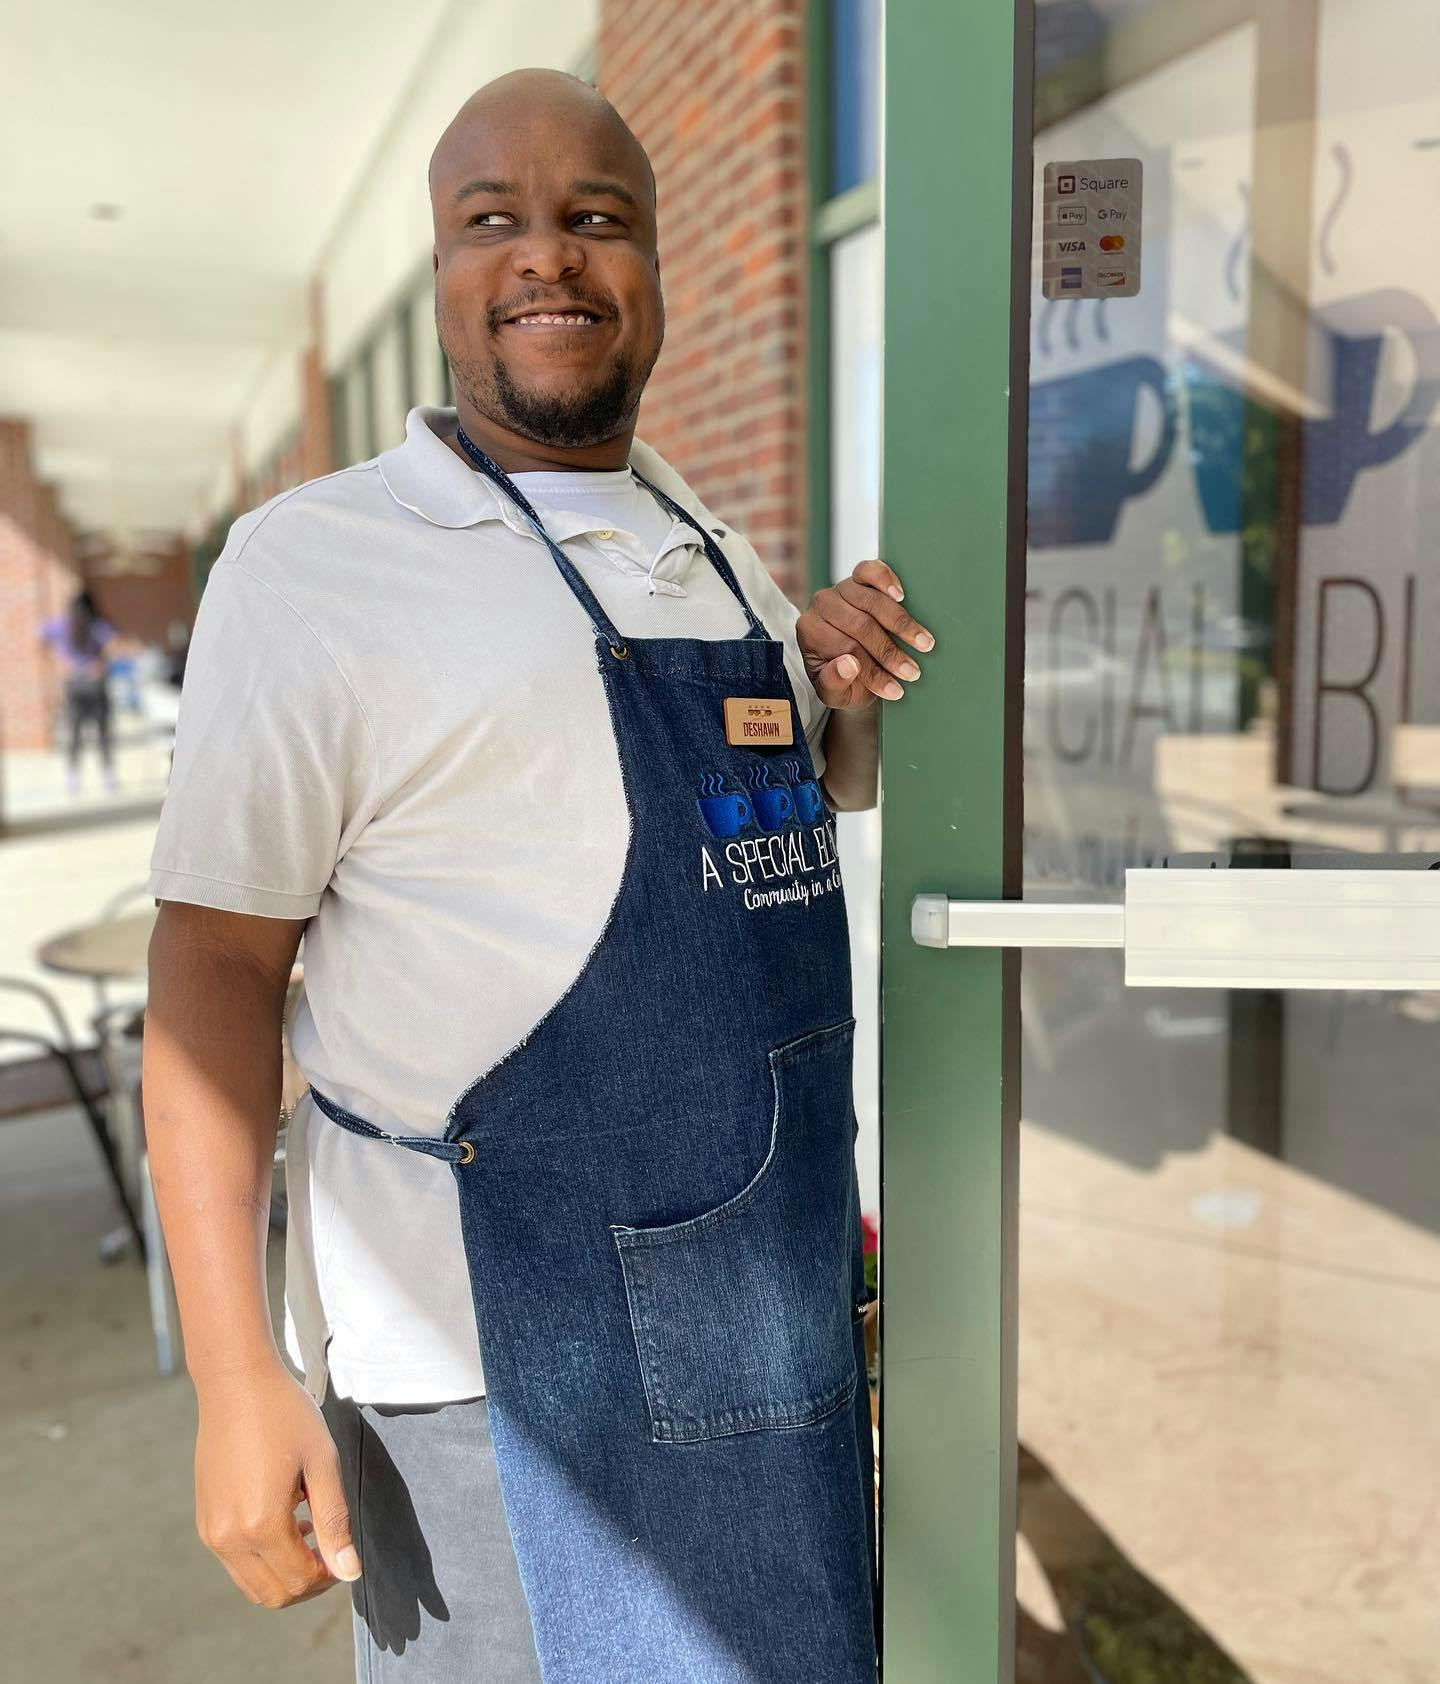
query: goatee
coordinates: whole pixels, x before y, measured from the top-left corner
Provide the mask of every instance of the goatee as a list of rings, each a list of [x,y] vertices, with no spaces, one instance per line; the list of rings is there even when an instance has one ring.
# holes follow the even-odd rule
[[[602,383],[572,393],[539,391],[515,385],[504,362],[497,358],[490,366],[490,393],[467,390],[465,396],[478,410],[520,436],[546,446],[571,450],[599,445],[618,435],[633,421],[643,389],[643,381],[636,381],[631,365],[625,359],[616,359]]]

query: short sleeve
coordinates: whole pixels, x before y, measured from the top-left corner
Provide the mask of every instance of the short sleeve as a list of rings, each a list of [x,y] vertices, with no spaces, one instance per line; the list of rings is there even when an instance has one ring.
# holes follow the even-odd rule
[[[830,710],[822,703],[810,679],[794,632],[801,612],[784,593],[748,542],[728,529],[721,545],[752,605],[772,635],[784,642],[786,667],[802,716],[803,727],[817,777],[822,776],[826,765],[823,738]]]
[[[378,773],[374,743],[360,701],[316,632],[274,588],[235,563],[221,560],[209,578],[192,634],[179,707],[173,767],[150,864],[149,891],[153,897],[275,918],[308,918],[317,911],[338,859],[375,804]]]

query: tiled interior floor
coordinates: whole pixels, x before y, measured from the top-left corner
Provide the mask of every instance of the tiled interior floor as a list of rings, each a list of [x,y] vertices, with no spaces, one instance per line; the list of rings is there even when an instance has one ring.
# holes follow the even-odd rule
[[[1019,1581],[1032,1663],[1024,1684],[1067,1684],[1083,1647],[1091,1684],[1436,1684],[1440,1669],[1440,1185],[1440,994],[1126,989],[1117,955],[1030,951],[1023,956],[1021,1002],[1025,1044],[1021,1170],[1020,1430],[1031,1457],[1022,1464]],[[1245,735],[1162,737],[1155,749],[1156,833],[1174,850],[1230,851],[1237,836],[1291,837],[1300,850],[1325,845],[1370,852],[1440,852],[1440,830],[1421,812],[1367,828],[1350,806],[1275,784],[1271,729],[1261,720]],[[1082,831],[1112,794],[1099,782],[1066,789],[1063,803],[1027,774],[1027,819],[1056,818]],[[1332,822],[1291,822],[1286,806],[1304,796]]]
[[[1086,1632],[1092,1658],[1105,1649],[1129,1660],[1098,1673],[1110,1684],[1142,1679],[1269,1684],[1433,1684],[1440,1647],[1440,1410],[1440,1238],[1377,1204],[1222,1136],[1140,1166],[1030,1124],[1022,1139],[1020,1434],[1034,1457],[1021,1468],[1021,1600],[1040,1625]]]

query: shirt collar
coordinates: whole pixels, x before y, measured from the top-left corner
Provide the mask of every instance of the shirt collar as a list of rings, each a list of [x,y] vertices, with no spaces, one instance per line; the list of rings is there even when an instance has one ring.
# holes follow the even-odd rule
[[[404,442],[380,454],[378,462],[381,479],[396,502],[435,525],[458,529],[497,518],[515,530],[530,533],[528,523],[483,475],[477,472],[445,442],[456,435],[457,413],[453,407],[417,406],[407,413]]]
[[[482,475],[445,442],[455,436],[458,420],[455,407],[417,406],[407,413],[404,442],[379,454],[378,465],[382,481],[396,502],[438,527],[461,528],[497,519],[519,533],[534,536],[526,518]],[[632,441],[630,466],[666,493],[719,538],[729,535],[659,453],[637,438]]]

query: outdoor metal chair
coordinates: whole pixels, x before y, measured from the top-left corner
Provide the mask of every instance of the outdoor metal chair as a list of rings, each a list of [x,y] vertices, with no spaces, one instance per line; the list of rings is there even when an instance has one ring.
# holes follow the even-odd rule
[[[0,1040],[34,1047],[37,1057],[21,1066],[0,1066],[10,1096],[0,1090],[0,1118],[73,1104],[82,1112],[125,1218],[123,1225],[101,1236],[98,1253],[105,1262],[114,1262],[133,1246],[144,1267],[158,1370],[167,1375],[177,1371],[179,1350],[178,1321],[173,1285],[149,1167],[136,1057],[143,1030],[143,1008],[132,1004],[107,1004],[92,1017],[95,1043],[81,1046],[76,1040],[59,1000],[50,991],[26,979],[0,977],[0,990],[38,1002],[52,1026],[52,1033],[0,1024]],[[287,1217],[283,1184],[288,1120],[294,1103],[283,1104],[273,1163],[281,1184],[272,1188],[271,1227],[283,1230]],[[296,982],[287,993],[286,1024],[301,986]]]
[[[0,977],[0,990],[39,1002],[50,1022],[54,1034],[0,1024],[0,1040],[34,1047],[44,1064],[52,1066],[59,1087],[31,1085],[27,1090],[28,1109],[45,1109],[57,1103],[75,1102],[81,1108],[125,1217],[125,1226],[100,1242],[102,1255],[111,1260],[132,1236],[143,1257],[147,1248],[143,1224],[127,1186],[111,1120],[113,1100],[106,1061],[99,1048],[78,1046],[60,1002],[50,991],[27,979]]]

